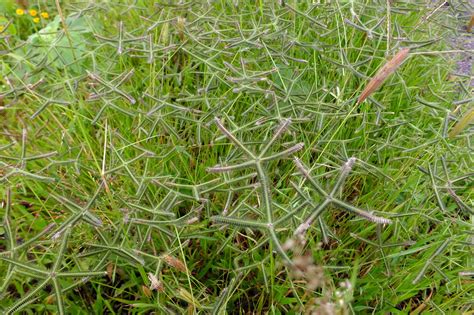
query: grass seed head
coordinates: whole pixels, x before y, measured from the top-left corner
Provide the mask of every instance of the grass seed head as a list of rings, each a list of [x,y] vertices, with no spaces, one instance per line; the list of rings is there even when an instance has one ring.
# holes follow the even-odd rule
[[[164,287],[162,282],[152,273],[151,272],[147,274],[149,281],[150,279],[150,284],[149,289],[147,286],[147,289],[152,290],[156,290],[160,292],[162,292],[164,291]]]
[[[165,262],[171,267],[180,271],[184,273],[186,273],[187,270],[183,262],[175,257],[172,256],[167,254],[164,254],[162,257]]]

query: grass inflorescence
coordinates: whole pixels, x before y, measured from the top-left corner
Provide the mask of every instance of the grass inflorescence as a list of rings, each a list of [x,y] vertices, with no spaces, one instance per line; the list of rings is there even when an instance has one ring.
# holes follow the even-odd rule
[[[113,313],[309,313],[460,313],[472,310],[473,226],[472,94],[469,77],[458,74],[446,40],[463,30],[453,22],[468,8],[468,1],[437,3],[429,1],[150,1],[37,1],[38,7],[27,7],[27,1],[5,2],[0,20],[0,194],[2,199],[0,235],[0,308],[3,313],[25,312],[70,314]],[[34,23],[28,15],[15,12],[48,12]]]

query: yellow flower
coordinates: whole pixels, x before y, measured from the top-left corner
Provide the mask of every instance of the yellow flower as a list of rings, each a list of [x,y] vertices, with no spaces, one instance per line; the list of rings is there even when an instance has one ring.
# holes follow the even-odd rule
[[[4,30],[4,26],[2,25],[0,25],[0,32],[1,34]]]
[[[37,10],[32,9],[27,12],[33,17],[37,16],[38,13]]]
[[[49,18],[49,13],[45,12],[41,12],[41,14],[40,14],[42,18],[47,19]]]
[[[16,10],[16,14],[22,16],[20,15],[24,15],[25,11],[23,9],[19,8],[17,9]]]
[[[35,23],[39,23],[40,22],[40,18],[39,17],[35,17],[34,19],[33,17],[33,22]]]

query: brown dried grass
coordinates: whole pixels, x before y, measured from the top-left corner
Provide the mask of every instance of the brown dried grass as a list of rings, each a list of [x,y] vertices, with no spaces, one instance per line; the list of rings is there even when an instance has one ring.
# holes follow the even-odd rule
[[[474,25],[474,14],[472,14],[469,22],[467,26],[467,32],[471,32]]]
[[[187,270],[185,265],[182,261],[177,258],[167,254],[163,254],[165,255],[162,255],[163,260],[171,267],[175,269],[184,273],[186,273]]]
[[[388,76],[395,72],[408,56],[411,48],[403,48],[390,60],[383,66],[379,70],[373,78],[369,82],[366,86],[363,91],[360,95],[357,101],[357,105],[361,103],[366,99],[381,86]]]

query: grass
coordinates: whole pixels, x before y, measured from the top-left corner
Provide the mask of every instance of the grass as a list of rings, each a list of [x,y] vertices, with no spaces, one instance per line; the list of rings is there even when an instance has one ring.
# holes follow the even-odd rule
[[[3,313],[238,313],[307,314],[386,313],[394,314],[421,313],[471,314],[473,306],[473,191],[472,128],[468,127],[473,98],[468,76],[457,75],[448,39],[461,31],[455,20],[469,7],[467,1],[431,6],[429,1],[393,2],[389,1],[255,2],[232,1],[160,2],[123,0],[118,2],[30,1],[31,8],[51,15],[35,23],[29,13],[15,15],[16,3],[4,1],[1,20],[0,139],[0,194],[4,196],[1,210],[0,253],[0,307]],[[406,59],[377,89],[359,98],[372,77],[404,48],[411,48]]]

